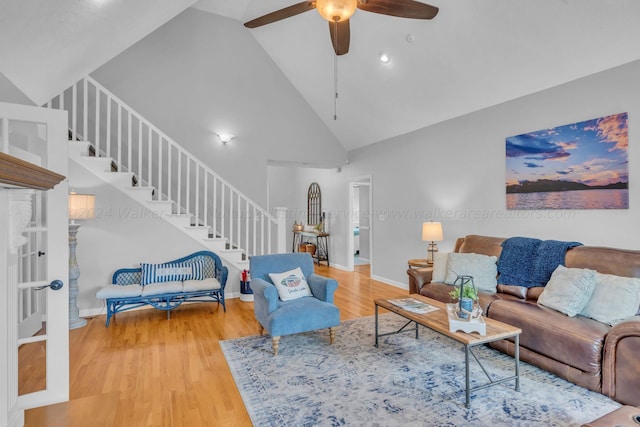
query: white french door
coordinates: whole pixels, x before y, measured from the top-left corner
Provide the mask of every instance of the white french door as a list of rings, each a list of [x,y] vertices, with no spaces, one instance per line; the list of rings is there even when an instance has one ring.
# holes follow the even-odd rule
[[[0,298],[6,298],[7,318],[6,350],[8,384],[6,390],[10,412],[66,401],[69,396],[68,279],[68,225],[67,212],[68,184],[66,180],[56,185],[52,190],[44,191],[12,189],[3,190],[1,199],[7,211],[0,226],[11,229],[5,235],[19,230],[19,236],[9,237],[9,248],[0,252],[0,278],[7,286],[0,286]],[[38,165],[66,176],[68,171],[67,113],[63,111],[12,104],[0,103],[0,151]]]

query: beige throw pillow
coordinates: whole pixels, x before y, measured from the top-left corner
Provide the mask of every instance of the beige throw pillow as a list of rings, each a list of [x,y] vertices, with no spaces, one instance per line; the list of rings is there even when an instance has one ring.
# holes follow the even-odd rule
[[[582,311],[589,301],[593,293],[596,282],[596,271],[588,269],[570,268],[559,265],[553,273],[543,292],[542,292],[537,301],[540,304],[565,314],[572,318]]]
[[[496,264],[498,257],[472,253],[449,253],[445,283],[450,284],[454,284],[458,276],[463,275],[472,276],[476,289],[492,292],[496,292],[497,288],[497,266]]]
[[[640,278],[632,278],[600,273],[596,272],[596,283],[594,291],[589,301],[580,314],[606,324],[614,325],[629,317],[635,316],[638,312],[640,305]]]
[[[447,274],[447,266],[448,262],[449,252],[435,252],[434,255],[434,260],[432,276],[432,282],[443,283],[445,282]]]

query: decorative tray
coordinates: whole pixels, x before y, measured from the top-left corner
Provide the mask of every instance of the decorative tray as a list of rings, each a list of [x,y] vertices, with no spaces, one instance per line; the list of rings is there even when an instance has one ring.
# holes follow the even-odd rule
[[[449,328],[450,332],[456,332],[461,331],[467,333],[477,332],[480,336],[486,336],[486,323],[482,315],[482,310],[477,304],[471,312],[465,312],[468,316],[465,318],[459,316],[459,311],[460,309],[458,304],[447,304],[447,312],[449,323]]]

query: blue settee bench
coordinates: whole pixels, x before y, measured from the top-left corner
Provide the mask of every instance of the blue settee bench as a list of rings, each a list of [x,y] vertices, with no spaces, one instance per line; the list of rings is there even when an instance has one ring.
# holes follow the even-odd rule
[[[105,327],[109,326],[111,318],[117,313],[148,305],[160,310],[167,311],[167,318],[170,318],[170,311],[178,307],[184,302],[216,302],[222,305],[226,313],[224,294],[228,273],[227,267],[223,265],[220,259],[215,253],[208,251],[199,251],[182,258],[159,264],[143,264],[137,268],[123,268],[118,270],[113,274],[111,284],[103,287],[96,294],[97,298],[106,300],[107,315]]]

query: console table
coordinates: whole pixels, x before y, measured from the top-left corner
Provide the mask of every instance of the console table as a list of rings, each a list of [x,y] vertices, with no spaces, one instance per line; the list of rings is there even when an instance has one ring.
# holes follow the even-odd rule
[[[324,233],[301,231],[293,231],[293,237],[292,252],[297,252],[300,243],[314,243],[316,246],[316,252],[313,256],[314,260],[319,264],[324,260],[329,267],[329,252],[328,239],[330,235],[329,233]]]

